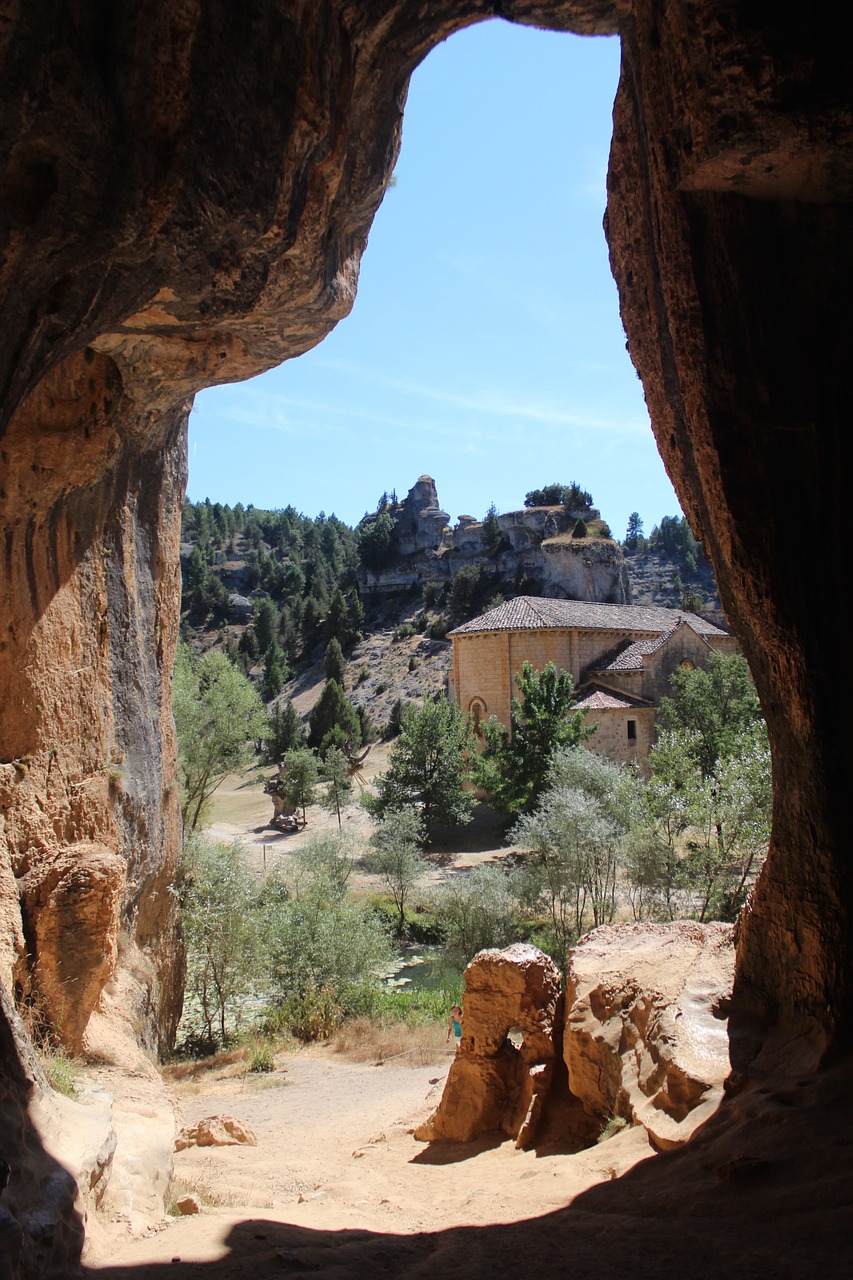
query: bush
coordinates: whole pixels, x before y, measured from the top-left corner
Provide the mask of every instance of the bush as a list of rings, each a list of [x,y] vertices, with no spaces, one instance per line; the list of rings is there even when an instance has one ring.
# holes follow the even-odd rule
[[[449,961],[462,970],[480,949],[492,947],[504,947],[520,939],[519,905],[512,880],[499,867],[483,865],[463,876],[457,876],[446,882],[436,894],[432,905],[445,934],[445,953]]]
[[[51,1086],[55,1091],[71,1098],[76,1096],[77,1088],[78,1066],[76,1062],[66,1054],[64,1050],[60,1048],[41,1051],[37,1056]]]
[[[292,993],[276,1008],[271,1021],[266,1024],[268,1029],[288,1032],[303,1043],[328,1039],[340,1025],[344,1016],[343,1009],[336,994],[327,986],[316,987],[312,982],[304,990]]]
[[[250,1052],[248,1062],[248,1071],[253,1074],[268,1073],[275,1070],[275,1063],[273,1054],[270,1048],[266,1046],[259,1046]]]
[[[440,614],[431,624],[429,628],[429,633],[431,639],[438,640],[444,640],[450,628],[450,622],[444,614]]]

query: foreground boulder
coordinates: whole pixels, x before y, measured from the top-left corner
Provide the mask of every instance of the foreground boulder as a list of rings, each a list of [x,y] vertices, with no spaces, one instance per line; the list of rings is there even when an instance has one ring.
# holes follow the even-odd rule
[[[661,1151],[682,1144],[718,1107],[729,1070],[727,1014],[734,974],[732,925],[676,922],[663,924],[625,924],[600,927],[584,937],[570,955],[567,979],[564,1053],[569,1075],[569,1088],[589,1115],[603,1124],[613,1116],[644,1125],[652,1145]]]
[[[517,944],[502,950],[483,950],[475,956],[464,972],[465,987],[463,1033],[438,1109],[413,1135],[420,1141],[451,1140],[467,1142],[484,1133],[498,1131],[514,1138],[518,1147],[526,1147],[534,1142],[559,1055],[562,1007],[560,972],[552,960],[533,946]]]

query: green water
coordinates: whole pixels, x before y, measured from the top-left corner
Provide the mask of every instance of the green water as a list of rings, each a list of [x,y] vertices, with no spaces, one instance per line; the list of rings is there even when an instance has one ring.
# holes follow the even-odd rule
[[[457,987],[460,975],[456,969],[449,968],[443,957],[441,948],[434,946],[422,946],[415,948],[405,948],[400,952],[398,964],[395,969],[392,981],[393,985],[418,990],[442,990]]]

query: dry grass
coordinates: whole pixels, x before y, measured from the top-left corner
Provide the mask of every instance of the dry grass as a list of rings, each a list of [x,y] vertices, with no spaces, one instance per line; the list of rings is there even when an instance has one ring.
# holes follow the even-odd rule
[[[162,1068],[162,1074],[165,1079],[174,1082],[180,1082],[199,1079],[215,1073],[228,1076],[241,1074],[247,1070],[247,1062],[249,1055],[249,1048],[246,1044],[219,1051],[209,1057],[165,1064]]]
[[[332,1050],[358,1062],[398,1060],[401,1064],[422,1066],[445,1061],[452,1052],[446,1041],[446,1028],[439,1023],[413,1027],[399,1022],[379,1022],[366,1018],[358,1018],[347,1022],[336,1032],[330,1043]]]
[[[177,1206],[178,1199],[185,1194],[192,1194],[197,1196],[202,1206],[211,1208],[240,1207],[255,1205],[259,1207],[272,1207],[272,1201],[259,1201],[240,1194],[224,1194],[218,1190],[203,1176],[195,1176],[184,1172],[180,1178],[173,1180],[170,1184],[166,1200],[166,1212],[171,1216],[180,1216]]]

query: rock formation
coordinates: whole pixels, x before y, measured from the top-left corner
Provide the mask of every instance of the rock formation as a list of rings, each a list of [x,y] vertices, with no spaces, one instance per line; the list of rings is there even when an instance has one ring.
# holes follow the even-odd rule
[[[419,1141],[453,1140],[467,1142],[481,1134],[498,1131],[513,1137],[520,1148],[534,1144],[560,1051],[562,1005],[560,972],[550,959],[531,945],[517,944],[506,949],[480,951],[465,970],[463,1034],[437,1110],[414,1134]]]
[[[257,1145],[256,1136],[250,1127],[231,1115],[218,1115],[203,1118],[194,1125],[182,1128],[176,1140],[175,1150],[180,1151],[194,1145],[201,1147],[235,1145]]]
[[[463,1035],[437,1110],[413,1134],[418,1141],[471,1141],[483,1133],[500,1132],[513,1137],[520,1148],[536,1144],[545,1114],[561,1113],[560,1134],[581,1146],[592,1144],[610,1119],[644,1127],[653,1148],[664,1151],[681,1145],[718,1109],[729,1070],[727,1019],[735,960],[731,925],[678,923],[604,925],[584,937],[569,955],[565,1000],[560,994],[560,973],[551,960],[535,948],[523,944],[478,953],[465,970]],[[556,1065],[562,1055],[568,1070],[567,1089]]]
[[[496,516],[497,537],[486,523],[463,514],[451,529],[449,515],[439,508],[436,485],[432,477],[422,475],[402,502],[386,508],[394,523],[388,562],[379,569],[360,568],[361,589],[373,593],[394,592],[428,585],[449,586],[461,569],[470,566],[483,570],[494,583],[494,592],[513,587],[522,578],[535,585],[535,594],[611,603],[630,603],[631,595],[626,565],[619,545],[609,539],[572,539],[568,533],[578,515],[559,506],[526,508]],[[370,524],[378,518],[379,511],[361,523]],[[583,514],[598,519],[598,511]]]
[[[660,1151],[680,1145],[718,1108],[729,1071],[727,1023],[734,967],[734,953],[731,925],[680,922],[663,924],[630,924],[603,926],[584,937],[570,955],[567,979],[564,1051],[570,1091],[600,1127],[612,1116],[643,1125],[653,1146]]]
[[[838,601],[850,595],[845,454],[853,377],[849,353],[849,289],[853,252],[853,115],[845,44],[825,7],[704,0],[664,7],[654,0],[379,0],[369,5],[343,0],[240,6],[221,0],[105,5],[31,0],[0,8],[0,291],[0,511],[4,532],[0,610],[0,962],[19,999],[46,1000],[55,1018],[62,998],[40,987],[39,926],[22,910],[18,879],[39,895],[69,851],[95,847],[124,864],[121,886],[105,874],[91,902],[135,964],[135,1021],[148,1044],[170,1040],[180,1006],[181,952],[169,889],[177,855],[178,809],[169,687],[178,611],[178,531],[189,399],[199,387],[248,376],[314,346],[352,306],[366,236],[396,160],[408,75],[434,44],[468,23],[491,15],[588,34],[620,33],[623,59],[609,176],[607,231],[631,355],[642,378],[656,436],[683,505],[713,562],[724,607],[750,662],[768,719],[776,791],[772,848],[738,935],[734,999],[739,1060],[797,1042],[800,1067],[849,1048],[853,1023],[853,883],[848,862],[848,718],[837,678]],[[71,974],[90,1002],[111,964],[111,947]],[[798,512],[820,512],[823,554],[790,532]],[[2,1033],[3,1080],[19,1071],[14,1043]],[[22,1118],[7,1128],[12,1156],[28,1142]]]
[[[54,1112],[53,1129],[58,1129],[55,1114],[61,1104],[53,1099],[51,1090],[13,1005],[0,980],[0,1143],[8,1171],[0,1180],[0,1194],[0,1274],[11,1277],[67,1277],[83,1244],[83,1222],[77,1184],[64,1165],[44,1147],[37,1125],[46,1108]]]

